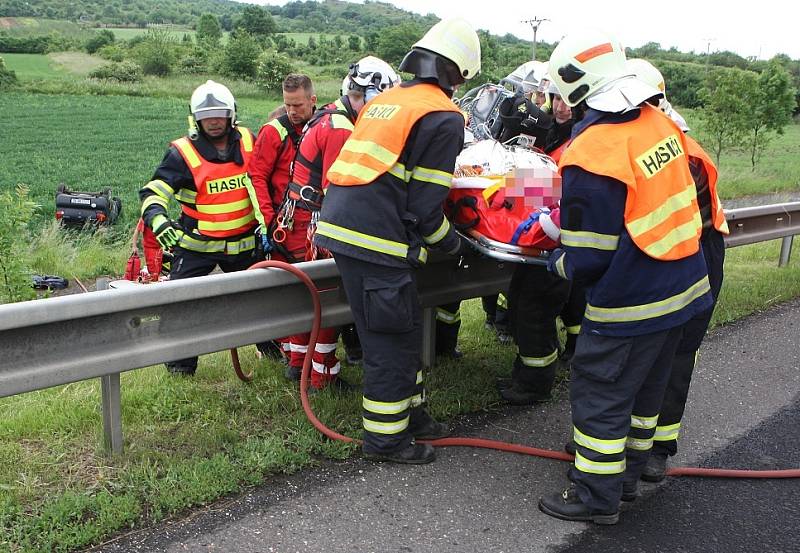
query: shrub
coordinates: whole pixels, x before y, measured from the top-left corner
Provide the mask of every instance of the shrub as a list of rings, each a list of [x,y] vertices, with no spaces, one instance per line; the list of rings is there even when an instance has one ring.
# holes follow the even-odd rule
[[[109,61],[116,62],[121,62],[125,59],[127,52],[125,48],[117,44],[111,44],[101,48],[96,52],[98,56]]]
[[[107,64],[97,68],[89,73],[89,78],[113,80],[120,82],[125,82],[130,83],[142,81],[142,70],[140,66],[133,62],[125,61],[124,62]]]
[[[85,46],[87,53],[92,54],[96,53],[99,50],[104,47],[114,43],[115,39],[113,32],[107,29],[104,29],[95,34],[87,41]]]
[[[32,287],[31,271],[27,265],[25,254],[29,238],[28,224],[37,207],[35,203],[28,199],[28,189],[19,184],[13,194],[10,190],[0,193],[0,303],[8,303],[27,300],[35,297],[35,293]]]
[[[266,91],[280,91],[282,87],[282,83],[287,74],[297,72],[292,62],[287,56],[274,51],[268,51],[261,56],[259,60],[256,79],[256,83],[258,87]]]
[[[261,52],[261,48],[256,39],[246,32],[238,31],[231,36],[224,50],[221,70],[223,74],[231,77],[245,79],[253,79],[256,77],[258,65],[258,57]]]
[[[179,60],[179,69],[181,73],[190,74],[199,74],[208,72],[208,63],[206,58],[202,56],[193,55],[189,55]]]
[[[2,57],[0,57],[0,88],[2,88],[14,85],[17,81],[16,73],[14,71],[7,68],[4,61]]]
[[[165,76],[171,73],[175,60],[177,43],[168,31],[161,29],[149,29],[144,40],[135,46],[135,56],[142,68],[145,75]]]

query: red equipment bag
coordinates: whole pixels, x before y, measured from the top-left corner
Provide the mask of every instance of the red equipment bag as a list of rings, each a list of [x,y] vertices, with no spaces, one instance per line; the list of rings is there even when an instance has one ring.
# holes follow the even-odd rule
[[[127,261],[126,267],[124,275],[124,279],[135,282],[139,280],[140,276],[141,268],[141,261],[138,252],[133,251]]]
[[[559,245],[560,227],[560,211],[558,204],[561,194],[561,183],[555,162],[543,153],[527,148],[503,145],[493,140],[483,140],[466,147],[457,159],[451,191],[445,203],[445,212],[456,228],[466,234],[481,235],[495,241],[518,247],[551,250]]]

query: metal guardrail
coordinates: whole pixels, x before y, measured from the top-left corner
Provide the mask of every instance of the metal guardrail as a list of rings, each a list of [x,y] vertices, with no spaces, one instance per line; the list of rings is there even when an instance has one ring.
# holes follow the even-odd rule
[[[800,234],[800,202],[789,202],[791,203],[778,204],[741,208],[724,212],[730,229],[730,233],[725,240],[726,247],[732,247],[782,238],[779,266],[785,266],[789,261],[794,235]]]
[[[114,453],[122,450],[119,372],[273,339],[306,330],[311,327],[312,309],[306,288],[288,273],[275,269],[247,271],[167,282],[154,286],[142,286],[4,305],[0,305],[0,398],[98,377],[102,379],[104,427],[106,444]],[[453,259],[435,257],[417,273],[420,298],[425,309],[424,322],[423,364],[432,365],[435,339],[435,305],[491,294],[506,288],[514,265],[483,257],[471,258],[467,267],[459,267]],[[789,239],[800,232],[800,202],[726,211],[731,231],[725,243],[729,247],[777,238]],[[299,264],[322,292],[323,326],[335,326],[353,321],[332,259]],[[788,262],[791,240],[785,254],[782,248],[781,263]]]

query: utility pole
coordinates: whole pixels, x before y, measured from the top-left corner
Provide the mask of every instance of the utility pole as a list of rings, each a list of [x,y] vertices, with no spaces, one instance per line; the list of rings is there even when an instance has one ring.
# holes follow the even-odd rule
[[[707,43],[707,48],[705,64],[706,66],[705,70],[707,74],[708,73],[710,57],[710,47],[711,43],[716,39],[713,38],[703,38],[702,40]]]
[[[527,23],[530,24],[533,30],[533,41],[532,56],[532,60],[536,60],[537,33],[539,27],[541,23],[551,20],[543,18],[542,19],[536,18],[534,15],[534,18],[527,20],[520,21],[523,23]]]

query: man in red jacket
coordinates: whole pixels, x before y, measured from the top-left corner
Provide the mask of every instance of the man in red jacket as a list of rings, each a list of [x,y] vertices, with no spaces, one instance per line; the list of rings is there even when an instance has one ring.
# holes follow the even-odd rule
[[[337,157],[342,147],[351,134],[357,116],[366,103],[384,90],[392,87],[399,82],[399,77],[387,63],[373,56],[368,56],[351,65],[349,73],[342,86],[342,97],[315,113],[305,127],[292,168],[290,182],[283,202],[277,213],[278,227],[272,235],[273,241],[294,254],[294,260],[301,261],[330,257],[329,253],[314,246],[311,242],[328,182],[326,173]],[[349,390],[349,384],[338,377],[340,365],[335,353],[339,328],[325,328],[320,331],[313,356],[311,385],[315,390],[330,385],[339,390]],[[308,346],[309,333],[290,336],[290,357],[288,373],[299,376]],[[302,256],[293,253],[302,250]]]
[[[252,182],[249,188],[251,199],[256,207],[256,217],[261,227],[261,236],[265,253],[271,253],[276,258],[290,260],[292,252],[280,247],[273,251],[274,244],[270,241],[268,229],[276,224],[275,213],[283,200],[289,179],[290,168],[304,126],[314,113],[317,98],[311,80],[308,76],[299,74],[289,74],[283,82],[283,98],[287,113],[266,123],[259,132],[249,170],[249,175]],[[300,257],[305,252],[299,251]]]
[[[250,182],[248,189],[259,227],[260,244],[265,254],[284,261],[290,261],[293,255],[281,245],[276,249],[270,238],[271,228],[275,228],[275,212],[282,202],[289,179],[290,168],[304,126],[314,113],[315,109],[316,97],[311,79],[307,75],[297,74],[289,74],[284,80],[282,87],[285,113],[269,120],[259,131],[249,169]],[[288,341],[276,340],[280,345],[259,344],[259,351],[267,355],[278,355],[273,348],[283,348],[284,355],[288,355]],[[291,380],[295,380],[294,376],[287,371],[286,376]]]

